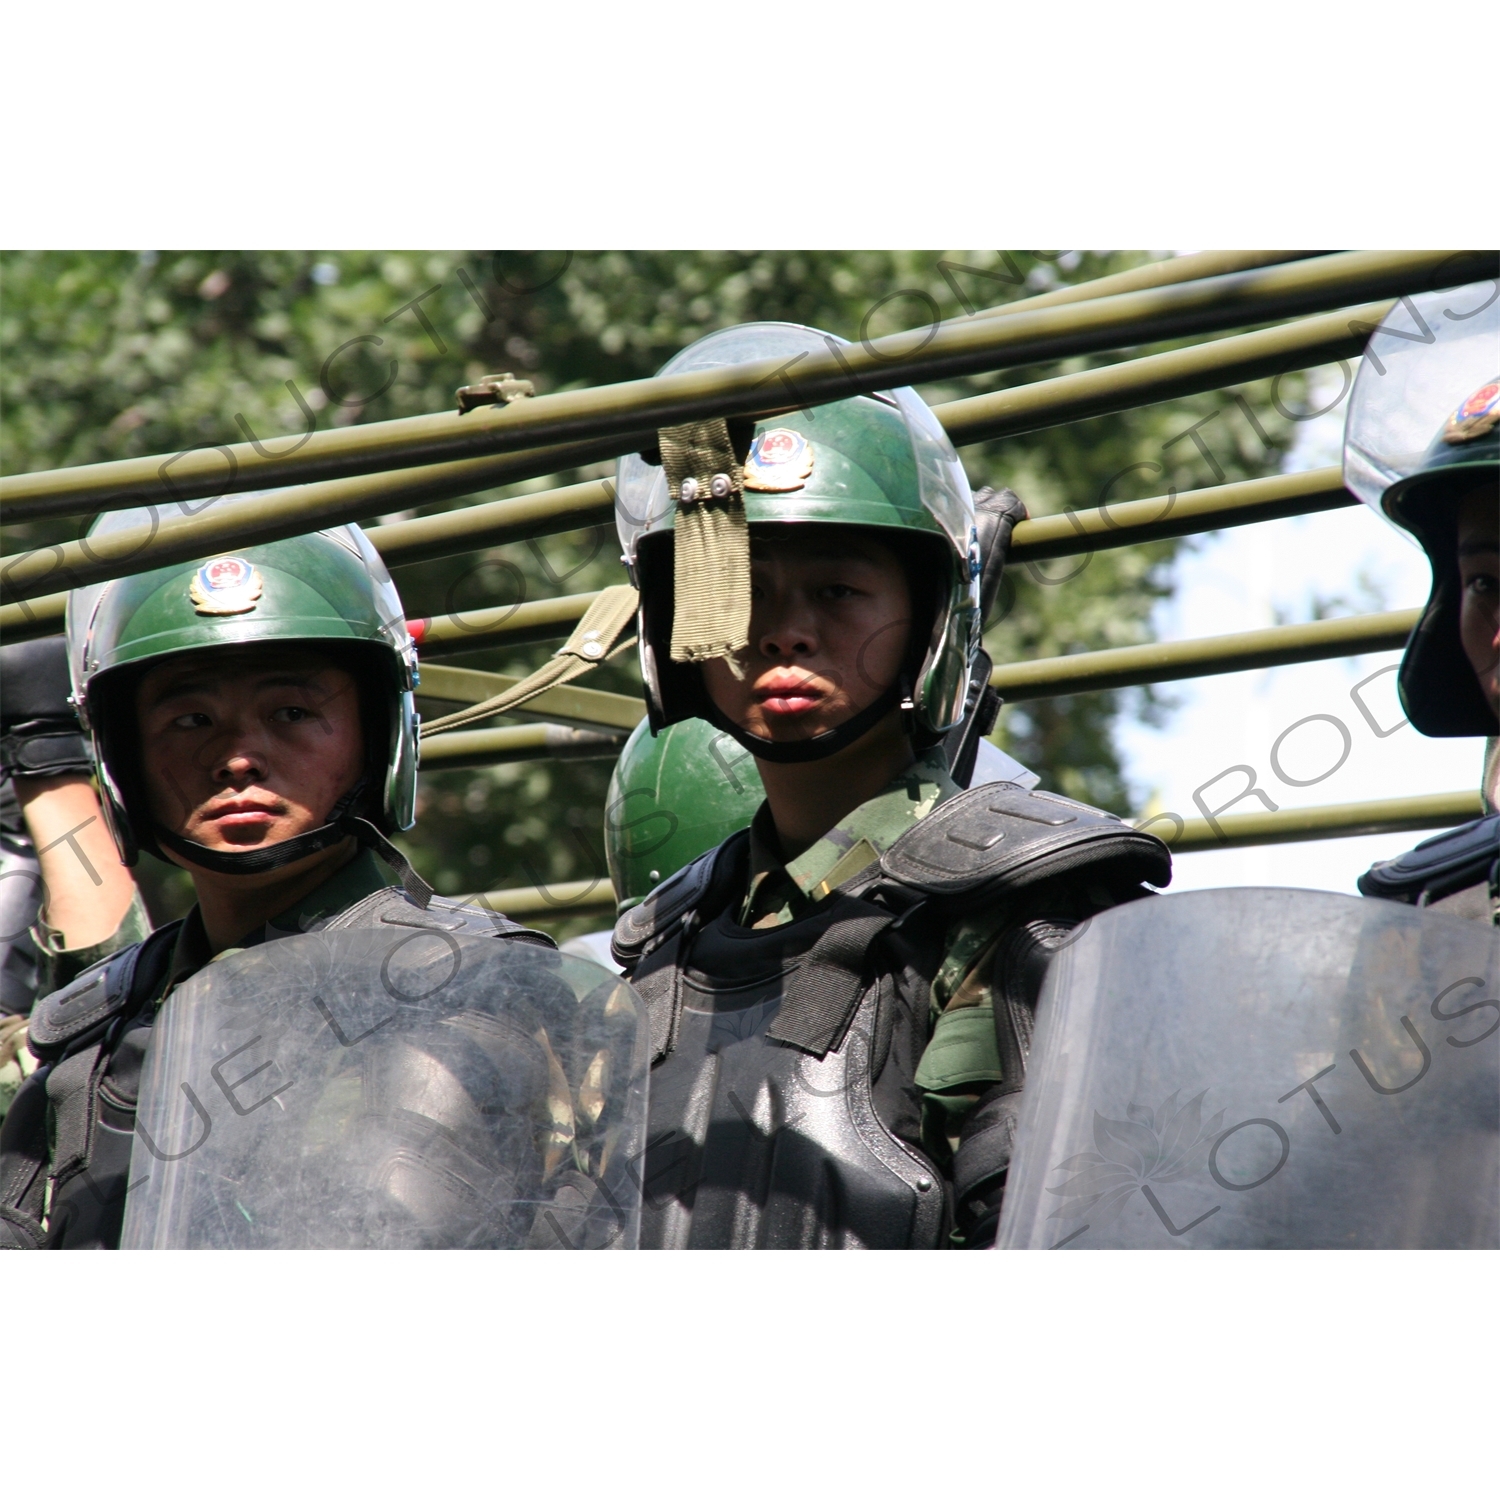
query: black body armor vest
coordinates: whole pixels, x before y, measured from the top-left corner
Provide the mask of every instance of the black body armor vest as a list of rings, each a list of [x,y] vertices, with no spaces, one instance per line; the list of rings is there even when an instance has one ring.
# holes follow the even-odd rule
[[[164,982],[181,923],[176,921],[156,930],[145,941],[112,955],[39,1003],[30,1020],[28,1044],[41,1063],[17,1094],[0,1130],[0,1248],[110,1249],[118,1246],[124,1214],[141,1078],[148,1053],[157,1008],[149,1002]],[[551,939],[499,917],[436,898],[425,911],[395,887],[374,892],[319,927],[323,930],[343,930],[392,923],[551,944]],[[48,1146],[48,1110],[55,1122],[52,1145]]]
[[[947,1242],[954,1192],[1004,1173],[1013,1132],[1018,1075],[994,1093],[1008,1096],[1004,1118],[984,1121],[948,1183],[919,1146],[920,1103],[913,1079],[927,1040],[930,985],[954,917],[1002,902],[1014,919],[1014,940],[998,944],[1000,966],[1033,1005],[1051,941],[1087,915],[1170,880],[1170,857],[1163,843],[1083,804],[998,783],[974,789],[939,806],[872,864],[798,921],[762,931],[739,927],[730,913],[745,889],[748,833],[737,834],[657,889],[617,924],[613,951],[648,1006],[653,1052],[641,1243],[643,1248],[938,1248]],[[1023,1073],[1030,1019],[997,1002],[1001,1052]]]

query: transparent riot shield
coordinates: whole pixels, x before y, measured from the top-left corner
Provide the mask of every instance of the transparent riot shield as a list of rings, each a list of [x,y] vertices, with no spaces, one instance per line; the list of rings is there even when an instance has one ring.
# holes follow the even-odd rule
[[[158,1021],[143,1077],[122,1241],[123,1248],[632,1248],[637,1243],[648,1058],[642,1004],[625,982],[590,961],[534,945],[423,927],[385,926],[378,929],[305,934],[224,956],[172,993]]]
[[[1500,1234],[1500,936],[1487,925],[1391,903],[1293,889],[1208,890],[1145,900],[1101,914],[1055,959],[1045,983],[997,1245],[1001,1248],[1496,1248]]]

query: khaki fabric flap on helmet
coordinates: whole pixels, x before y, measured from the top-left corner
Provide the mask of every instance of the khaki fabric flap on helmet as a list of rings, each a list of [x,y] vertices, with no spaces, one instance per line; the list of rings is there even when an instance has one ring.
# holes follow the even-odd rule
[[[726,420],[718,418],[660,430],[659,439],[662,462],[677,509],[674,527],[674,583],[675,609],[670,652],[673,661],[697,662],[724,657],[738,673],[735,654],[748,646],[751,605],[749,536],[743,500],[744,474],[734,452]]]

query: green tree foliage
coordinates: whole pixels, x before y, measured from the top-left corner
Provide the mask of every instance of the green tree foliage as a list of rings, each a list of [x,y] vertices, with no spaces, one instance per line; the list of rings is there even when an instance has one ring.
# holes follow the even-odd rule
[[[871,338],[1122,270],[1149,257],[1131,252],[207,252],[19,252],[0,255],[0,463],[9,474],[391,418],[450,408],[455,387],[497,370],[528,376],[542,393],[647,376],[683,345],[716,328],[748,319],[786,319]],[[1011,485],[1038,515],[1276,472],[1293,433],[1262,383],[968,448],[962,456],[974,484]],[[423,776],[420,823],[406,841],[420,868],[446,894],[599,875],[608,762],[542,762]],[[1169,592],[1178,542],[1162,542],[1012,570],[987,641],[997,661],[1023,659],[1149,641],[1152,607]],[[606,528],[402,568],[397,579],[412,616],[580,591],[622,580],[613,531]],[[1123,812],[1132,802],[1112,733],[1122,712],[1158,717],[1168,705],[1148,689],[1023,704],[1004,712],[996,738],[1058,789]],[[922,392],[933,403],[1112,362],[1138,350],[948,382]],[[79,522],[64,520],[7,527],[6,552],[78,534]],[[551,646],[466,655],[462,664],[515,671],[541,663]],[[634,663],[621,660],[594,673],[591,686],[638,692]],[[187,892],[160,870],[147,880],[159,912],[181,904]],[[528,491],[612,472],[601,465],[520,486]],[[585,930],[600,918],[559,916],[554,931]]]

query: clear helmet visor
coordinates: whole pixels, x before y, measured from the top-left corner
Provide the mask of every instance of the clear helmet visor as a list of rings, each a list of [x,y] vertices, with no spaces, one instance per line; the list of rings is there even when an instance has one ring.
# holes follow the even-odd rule
[[[1448,418],[1482,387],[1500,377],[1500,283],[1490,281],[1401,299],[1369,341],[1356,377],[1346,419],[1343,456],[1344,483],[1360,500],[1383,515],[1382,497],[1392,485],[1418,472]]]
[[[920,501],[961,555],[968,552],[973,521],[970,488],[950,439],[924,400],[910,387],[880,393],[897,403],[911,437],[916,464]],[[824,355],[831,349],[848,347],[848,341],[809,327],[780,321],[739,325],[710,334],[674,356],[658,373],[667,376],[773,359],[788,361],[787,380],[794,383],[797,355]],[[622,457],[618,466],[616,512],[617,527],[625,556],[634,560],[641,537],[668,525],[672,510],[664,469],[647,463],[636,453]],[[768,402],[794,390],[794,385],[782,387],[768,384]]]

